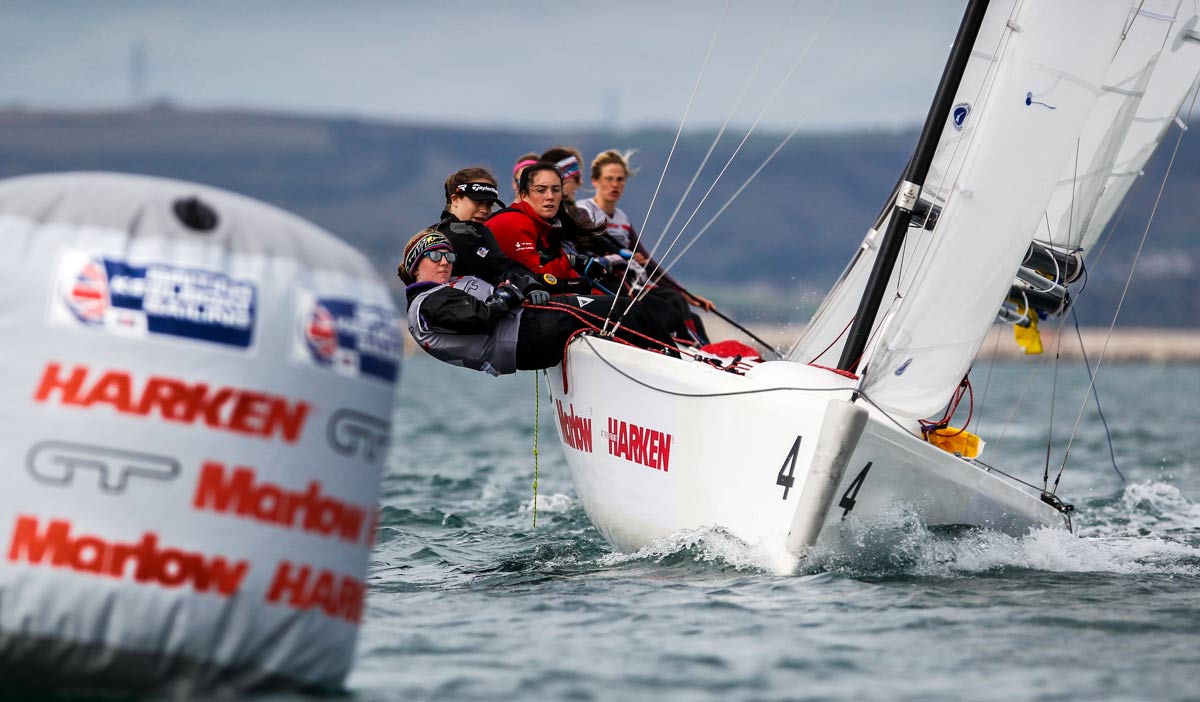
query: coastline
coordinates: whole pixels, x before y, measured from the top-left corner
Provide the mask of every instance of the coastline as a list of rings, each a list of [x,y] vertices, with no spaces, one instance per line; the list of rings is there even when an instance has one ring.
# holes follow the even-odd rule
[[[1079,335],[1088,359],[1094,365],[1103,356],[1105,363],[1200,364],[1200,329],[1185,329],[1120,327],[1113,330],[1110,336],[1108,328],[1094,327],[1082,327],[1078,337],[1073,327],[1063,327],[1061,345],[1057,345],[1056,324],[1042,322],[1041,335],[1044,353],[1052,357],[1057,349],[1062,359],[1082,359]],[[992,325],[979,354],[979,359],[1016,360],[1030,357],[1015,343],[1011,325]],[[746,325],[749,329],[766,341],[786,350],[799,335],[803,328],[798,325]],[[744,335],[718,319],[711,321],[705,319],[713,338],[733,338],[744,339]]]
[[[1200,329],[1149,328],[1127,327],[1114,329],[1110,338],[1108,328],[1086,327],[1080,330],[1088,359],[1094,366],[1103,353],[1104,363],[1200,364]],[[992,325],[977,358],[1015,361],[1036,356],[1027,354],[1015,343],[1011,325]],[[747,328],[766,341],[785,351],[792,345],[803,329],[802,325],[776,324],[747,324]],[[747,340],[744,334],[714,315],[705,315],[705,325],[713,341],[728,339]],[[1063,329],[1062,343],[1058,350],[1062,359],[1082,359],[1079,339],[1071,327]],[[1054,324],[1043,323],[1041,332],[1044,354],[1054,357],[1057,342]],[[402,333],[405,356],[426,355],[413,341],[405,329]]]

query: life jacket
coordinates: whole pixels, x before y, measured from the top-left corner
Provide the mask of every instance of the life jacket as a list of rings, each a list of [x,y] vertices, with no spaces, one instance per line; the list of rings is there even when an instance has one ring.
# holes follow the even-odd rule
[[[431,330],[422,320],[420,310],[422,303],[433,293],[446,287],[458,289],[482,301],[491,296],[494,290],[492,285],[475,276],[465,276],[445,285],[438,285],[421,292],[408,303],[407,317],[410,333],[420,346],[436,358],[449,364],[483,371],[495,376],[516,373],[516,351],[522,308],[515,310],[497,324],[489,334],[458,334]]]

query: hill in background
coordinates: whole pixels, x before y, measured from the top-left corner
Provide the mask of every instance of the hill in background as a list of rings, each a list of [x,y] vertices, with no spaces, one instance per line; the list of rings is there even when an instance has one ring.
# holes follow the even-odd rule
[[[634,151],[633,164],[640,168],[621,203],[638,226],[643,221],[675,134],[668,131],[530,133],[230,111],[198,111],[161,108],[113,112],[0,111],[0,177],[55,171],[104,170],[149,174],[210,184],[261,199],[316,222],[366,252],[390,281],[404,240],[437,219],[443,203],[442,182],[449,173],[467,165],[482,165],[496,172],[506,196],[509,170],[516,155],[566,143],[580,148],[588,159],[607,147]],[[842,269],[888,195],[915,142],[916,132],[798,134],[735,200],[672,271],[683,282],[749,322],[805,320]],[[1192,206],[1200,196],[1200,142],[1184,138],[1120,322],[1138,326],[1200,326],[1200,249]],[[1084,324],[1108,324],[1158,191],[1174,139],[1173,132],[1134,191],[1098,264],[1093,264],[1087,290],[1077,308]],[[692,220],[676,250],[687,244],[782,141],[781,134],[758,134],[748,140]],[[646,228],[651,243],[658,237],[716,134],[685,135],[677,147]],[[743,137],[741,131],[725,135],[671,228],[673,238]]]

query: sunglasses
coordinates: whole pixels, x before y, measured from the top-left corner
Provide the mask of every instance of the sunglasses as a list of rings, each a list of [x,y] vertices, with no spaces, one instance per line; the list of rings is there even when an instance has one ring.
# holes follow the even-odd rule
[[[426,253],[425,255],[433,262],[439,262],[444,258],[449,263],[454,263],[456,259],[456,254],[449,252],[435,250]]]

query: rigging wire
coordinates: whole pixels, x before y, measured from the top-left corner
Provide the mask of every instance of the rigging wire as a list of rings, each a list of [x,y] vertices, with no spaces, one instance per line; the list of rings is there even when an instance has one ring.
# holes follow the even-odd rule
[[[1106,353],[1114,328],[1131,285],[1138,262],[1142,253],[1168,181],[1184,135],[1187,130],[1186,124],[1181,124],[1180,133],[1169,161],[1132,263],[1097,362],[1094,374],[1091,378],[1077,417],[1054,483],[1054,488],[1050,493],[1055,494],[1069,458],[1069,454],[1075,438],[1087,404],[1088,397],[1092,392]],[[1194,86],[1187,114],[1191,114],[1200,93]]]
[[[1118,467],[1110,429],[1102,408],[1097,388],[1093,388],[1092,393],[1100,419],[1104,428],[1111,461],[1113,468],[1123,483],[1127,482],[1122,472]],[[1071,311],[1083,361],[1091,382],[1093,376],[1091,366],[1088,358],[1075,308],[1073,306]]]
[[[843,0],[835,0],[833,5],[803,50],[779,84],[751,126],[728,159],[690,216],[662,254],[664,260],[679,241],[689,225],[730,165],[739,153],[786,84],[822,33]],[[648,295],[654,284],[663,278],[669,269],[683,254],[677,255],[670,265],[661,265],[656,258],[657,249],[666,234],[665,228],[650,253],[651,265],[647,265],[647,283],[636,295],[632,296],[617,321],[618,325],[632,305]],[[734,199],[749,184],[748,180],[735,194]],[[702,233],[695,235],[685,251],[699,238]],[[782,144],[768,157],[768,161],[782,148]],[[765,165],[765,163],[751,176],[752,180]],[[789,140],[796,129],[788,135]],[[724,212],[725,206],[719,211]]]
[[[989,357],[987,371],[979,405],[979,415],[977,419],[974,432],[977,434],[982,434],[982,422],[992,375],[1000,342],[1003,335],[1002,333],[996,333],[992,350]]]
[[[678,128],[647,210],[642,227],[639,231],[644,231],[651,215],[654,205],[684,127],[686,123],[705,73],[714,48],[725,22],[732,0],[726,0],[722,15],[708,48],[703,63],[692,92],[685,112]],[[609,326],[606,320],[605,329]]]
[[[782,141],[710,219],[703,226],[669,264],[663,266],[664,272],[676,264],[707,231],[732,203],[783,148],[801,127],[798,123]],[[975,103],[978,104],[981,95],[989,94],[995,78],[995,70],[999,62],[994,60],[986,73],[975,96]],[[898,300],[903,299],[898,290],[904,287],[903,282],[897,279],[897,294],[889,304],[888,309],[878,316],[881,321],[875,325],[875,333],[883,327],[882,321],[889,317]],[[997,56],[1002,53],[1010,37],[1011,32],[1002,32],[993,54]],[[953,163],[956,155],[964,140],[960,140],[955,143],[949,162]],[[948,168],[942,175],[937,187],[941,188],[949,174]],[[1016,13],[1021,3],[1017,2],[1010,14],[1010,20]],[[965,164],[960,163],[955,178]],[[928,255],[928,247],[923,255],[922,260]],[[912,270],[919,270],[920,265],[916,264]]]
[[[1047,440],[1043,479],[1043,492],[1048,486],[1051,454],[1053,443],[1053,430],[1057,391],[1057,380],[1061,357],[1062,330],[1066,317],[1065,313],[1061,318],[1055,334],[1055,354],[1049,417],[1047,424]],[[1068,245],[1074,234],[1074,214],[1076,186],[1078,182],[1078,174],[1079,156],[1081,148],[1081,138],[1077,136],[1073,175],[1071,181],[1070,203],[1068,211],[1068,226],[1067,237]],[[1053,233],[1049,226],[1049,222],[1047,217],[1049,244],[1054,247]],[[1058,278],[1057,259],[1051,256],[1055,263],[1055,277]],[[1026,314],[1037,314],[1027,306]]]
[[[779,25],[772,39],[764,48],[749,78],[744,85],[718,132],[667,222],[663,227],[655,244],[656,249],[666,235],[699,177],[741,103],[747,93],[750,86],[754,83],[763,64],[770,53],[775,47],[795,12],[801,0],[795,0],[787,15]]]
[[[1053,427],[1057,390],[1057,380],[1060,363],[1061,341],[1061,332],[1062,326],[1061,322],[1055,336],[1055,352],[1054,367],[1051,386],[1051,394],[1049,416],[1047,423],[1047,441],[1043,480],[1043,492],[1048,487],[1050,462],[1053,440]],[[1028,313],[1037,314],[1030,309]]]
[[[754,132],[762,119],[770,108],[796,70],[807,56],[816,41],[824,32],[826,26],[844,0],[836,0],[803,49],[757,116],[752,124],[725,163],[690,215],[663,254],[663,258],[670,254],[671,250],[680,239],[707,199]]]
[[[700,176],[750,87],[755,81],[767,57],[777,44],[783,32],[799,4],[800,0],[795,0],[787,15],[779,26],[770,41],[764,48],[755,66],[700,163],[666,223],[661,229],[658,237],[650,250],[651,259],[665,237],[686,199]],[[626,266],[618,289],[624,289],[632,267]],[[644,231],[649,216],[640,231]],[[612,307],[608,313],[611,318]]]
[[[1047,356],[1044,354],[1039,357],[1039,361],[1030,375],[1021,393],[1009,414],[995,443],[997,450],[1005,438],[1007,432],[1022,404],[1033,382],[1036,378],[1045,363]]]

